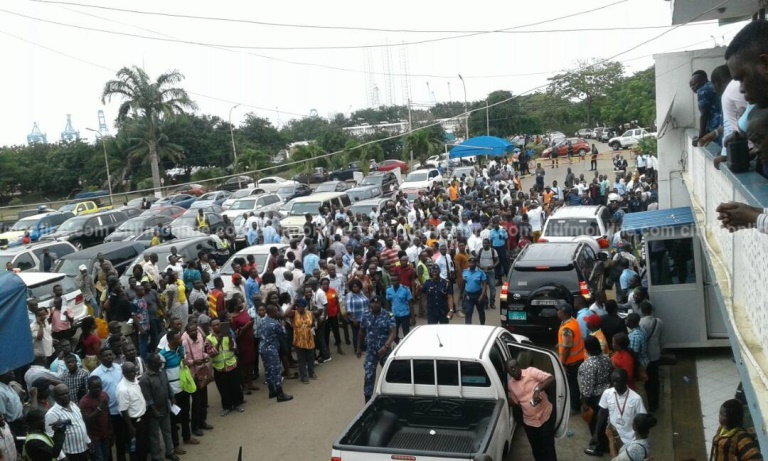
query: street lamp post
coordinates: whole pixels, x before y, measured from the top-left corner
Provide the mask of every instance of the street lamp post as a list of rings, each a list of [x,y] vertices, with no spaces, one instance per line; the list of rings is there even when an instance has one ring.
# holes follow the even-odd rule
[[[486,135],[489,136],[490,136],[489,113],[489,101],[487,97],[486,100]]]
[[[237,156],[236,145],[234,135],[234,131],[232,121],[232,111],[241,105],[237,104],[230,109],[229,114],[229,119],[231,139],[234,160],[233,167],[233,173],[237,174]],[[239,175],[237,175],[238,180],[238,189],[241,188],[240,179]]]
[[[459,74],[458,76],[462,83],[464,95],[464,99],[465,121],[465,140],[469,139],[468,128],[469,115],[468,111],[467,98],[466,87],[465,82],[462,76]]]
[[[108,186],[109,197],[111,206],[114,206],[113,198],[113,194],[111,180],[111,176],[108,161],[106,146],[106,141],[104,137],[100,131],[90,128],[86,128],[86,130],[96,133],[97,139],[101,139],[103,148],[106,170]]]

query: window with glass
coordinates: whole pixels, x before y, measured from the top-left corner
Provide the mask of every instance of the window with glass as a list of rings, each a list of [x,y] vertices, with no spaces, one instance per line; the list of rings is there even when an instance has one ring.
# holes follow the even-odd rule
[[[651,284],[657,286],[691,284],[696,283],[696,270],[694,258],[694,245],[693,238],[678,238],[674,239],[653,240],[648,243],[649,266],[650,280]]]

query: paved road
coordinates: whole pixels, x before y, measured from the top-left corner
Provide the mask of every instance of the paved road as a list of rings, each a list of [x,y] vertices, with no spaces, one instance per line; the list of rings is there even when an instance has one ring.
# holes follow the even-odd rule
[[[363,406],[362,386],[363,382],[362,361],[353,356],[351,346],[345,346],[346,356],[333,355],[333,360],[317,368],[319,379],[306,386],[297,380],[286,381],[285,391],[295,396],[294,400],[279,404],[267,398],[265,387],[247,397],[246,411],[242,414],[232,413],[224,418],[219,417],[219,396],[213,385],[209,389],[210,402],[209,421],[216,428],[206,433],[199,446],[185,446],[188,452],[182,459],[218,459],[222,461],[235,460],[239,446],[243,446],[243,460],[307,460],[328,461],[332,443]],[[584,454],[583,449],[587,444],[589,433],[586,424],[578,415],[571,418],[569,427],[573,435],[556,441],[561,460],[585,460],[594,459]],[[533,460],[523,431],[517,431],[512,459],[519,461]],[[566,173],[567,162],[558,169],[547,170],[547,183],[556,178],[561,183]],[[599,168],[612,172],[609,149],[603,144]],[[669,424],[664,422],[669,416],[667,411],[655,433],[671,433]],[[574,173],[589,172],[589,162],[573,163]],[[499,325],[499,316],[491,311],[488,324]],[[671,453],[667,456],[657,452],[656,459],[672,459]],[[453,322],[464,322],[458,316]],[[524,181],[533,183],[533,179],[529,177]]]

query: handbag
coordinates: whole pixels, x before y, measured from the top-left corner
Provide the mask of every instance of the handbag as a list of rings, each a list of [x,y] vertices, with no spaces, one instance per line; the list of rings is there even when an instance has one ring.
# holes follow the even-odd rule
[[[213,377],[211,368],[207,364],[203,364],[202,366],[197,367],[193,375],[195,384],[197,389],[201,389],[204,388],[214,380]],[[190,351],[190,355],[193,361],[195,360],[194,354],[192,352],[192,348],[186,348]]]
[[[196,392],[197,388],[191,372],[188,366],[182,362],[179,364],[180,370],[179,379],[182,390],[188,393],[192,394]]]

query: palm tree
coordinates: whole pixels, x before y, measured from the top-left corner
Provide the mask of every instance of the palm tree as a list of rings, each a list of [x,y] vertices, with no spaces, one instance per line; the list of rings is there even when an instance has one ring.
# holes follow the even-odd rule
[[[137,66],[121,68],[116,75],[117,79],[106,82],[102,95],[102,103],[106,104],[113,96],[122,98],[117,117],[118,123],[122,123],[131,116],[141,120],[146,128],[145,144],[151,169],[155,194],[161,196],[161,187],[159,165],[159,151],[163,140],[158,128],[160,122],[169,120],[187,110],[196,110],[197,106],[190,98],[185,90],[174,86],[182,81],[185,77],[179,72],[174,70],[161,74],[156,81],[152,82],[146,72]]]
[[[410,152],[413,151],[415,158],[419,159],[420,163],[423,164],[429,156],[441,152],[442,148],[441,141],[435,136],[434,131],[422,129],[409,134],[405,139],[405,143],[402,156],[406,156],[407,161],[410,157]]]

